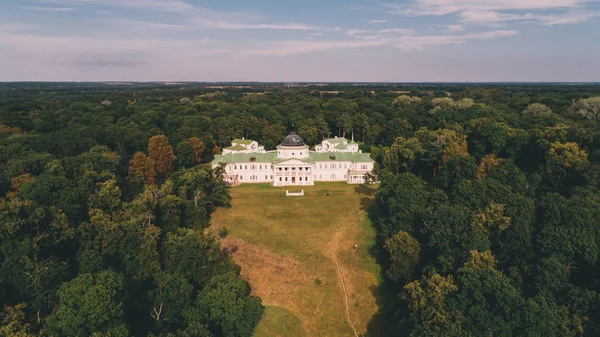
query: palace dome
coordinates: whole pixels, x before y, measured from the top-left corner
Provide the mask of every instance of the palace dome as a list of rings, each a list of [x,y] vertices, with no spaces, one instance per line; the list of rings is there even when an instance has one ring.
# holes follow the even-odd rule
[[[286,136],[281,144],[281,146],[288,147],[300,147],[305,146],[305,145],[301,137],[296,134],[292,132],[287,136]]]

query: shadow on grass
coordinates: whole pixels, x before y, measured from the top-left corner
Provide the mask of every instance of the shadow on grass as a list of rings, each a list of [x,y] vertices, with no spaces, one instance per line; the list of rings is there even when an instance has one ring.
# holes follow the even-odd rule
[[[370,290],[375,298],[379,310],[371,319],[367,326],[367,332],[362,336],[380,336],[385,337],[390,336],[398,336],[398,332],[393,329],[395,325],[395,313],[397,308],[398,300],[397,295],[399,291],[398,287],[390,282],[384,274],[389,262],[387,255],[383,249],[383,243],[379,237],[377,237],[375,246],[369,248],[369,253],[381,267],[381,274],[377,276],[380,281],[379,286],[372,286]],[[365,211],[372,225],[376,228],[379,217],[379,210],[375,198],[377,187],[363,184],[356,187],[355,191],[362,195],[361,200],[361,210]]]

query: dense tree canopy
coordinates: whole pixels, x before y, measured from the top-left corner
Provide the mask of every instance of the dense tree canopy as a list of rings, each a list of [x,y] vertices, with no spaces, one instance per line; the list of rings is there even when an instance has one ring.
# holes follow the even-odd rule
[[[127,87],[104,84],[2,83],[0,89],[0,297],[4,306],[0,327],[0,336],[251,336],[264,311],[227,253],[221,251],[217,240],[205,232],[215,208],[229,206],[228,188],[220,178],[223,169],[206,166],[234,138],[254,139],[272,150],[292,128],[311,146],[332,135],[353,138],[378,162],[376,204],[369,213],[376,225],[384,291],[394,294],[382,302],[385,330],[394,336],[595,336],[600,334],[600,192],[600,89],[593,85],[304,85],[297,87],[256,84],[218,87],[188,83],[173,87],[156,84],[135,84]]]

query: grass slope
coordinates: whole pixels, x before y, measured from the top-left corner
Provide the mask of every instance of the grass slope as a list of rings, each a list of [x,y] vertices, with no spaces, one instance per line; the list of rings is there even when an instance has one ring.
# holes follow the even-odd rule
[[[304,334],[310,336],[354,336],[352,324],[359,334],[364,333],[369,322],[379,309],[376,300],[380,269],[368,250],[375,244],[375,233],[363,209],[372,199],[373,189],[348,185],[344,183],[325,183],[310,187],[304,187],[305,197],[285,197],[285,189],[275,188],[265,184],[240,186],[232,189],[232,208],[218,210],[213,217],[213,232],[226,227],[230,235],[222,242],[224,247],[237,245],[238,249],[233,257],[242,268],[242,275],[250,284],[255,295],[259,296],[267,307],[266,313],[256,331],[256,336],[299,336],[295,322],[299,322]],[[336,266],[336,259],[340,266],[348,298],[350,323],[347,316],[344,293]],[[360,248],[355,251],[352,247],[357,242]],[[358,189],[369,193],[357,193]]]

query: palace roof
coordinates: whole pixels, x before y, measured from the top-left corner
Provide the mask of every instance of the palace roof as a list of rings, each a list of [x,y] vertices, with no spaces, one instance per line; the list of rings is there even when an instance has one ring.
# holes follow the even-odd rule
[[[340,138],[332,138],[324,140],[332,144],[336,144],[345,142],[349,142],[348,141],[347,139],[343,137],[338,137]]]
[[[296,134],[293,132],[286,136],[281,144],[281,146],[288,147],[303,147],[305,146],[304,142],[301,137]]]
[[[368,153],[346,152],[309,152],[309,158],[277,158],[277,151],[271,151],[264,153],[240,153],[221,155],[216,155],[212,163],[212,164],[225,163],[277,163],[293,159],[306,162],[328,162],[332,161],[353,162],[363,162],[361,163],[375,162]],[[254,161],[250,159],[254,157]]]
[[[374,162],[369,153],[351,152],[309,152],[309,158],[314,162],[339,161],[354,162]]]
[[[274,151],[263,153],[240,153],[220,155],[216,155],[212,163],[214,164],[223,163],[249,163],[253,162],[262,163],[270,163],[274,162],[277,158],[277,153]],[[252,157],[255,160],[251,160]]]
[[[242,151],[247,150],[244,146],[237,144],[234,146],[227,147],[224,149],[228,150],[235,151]]]
[[[242,144],[246,145],[250,145],[250,144],[255,141],[248,139],[236,139],[232,140],[232,143]]]

